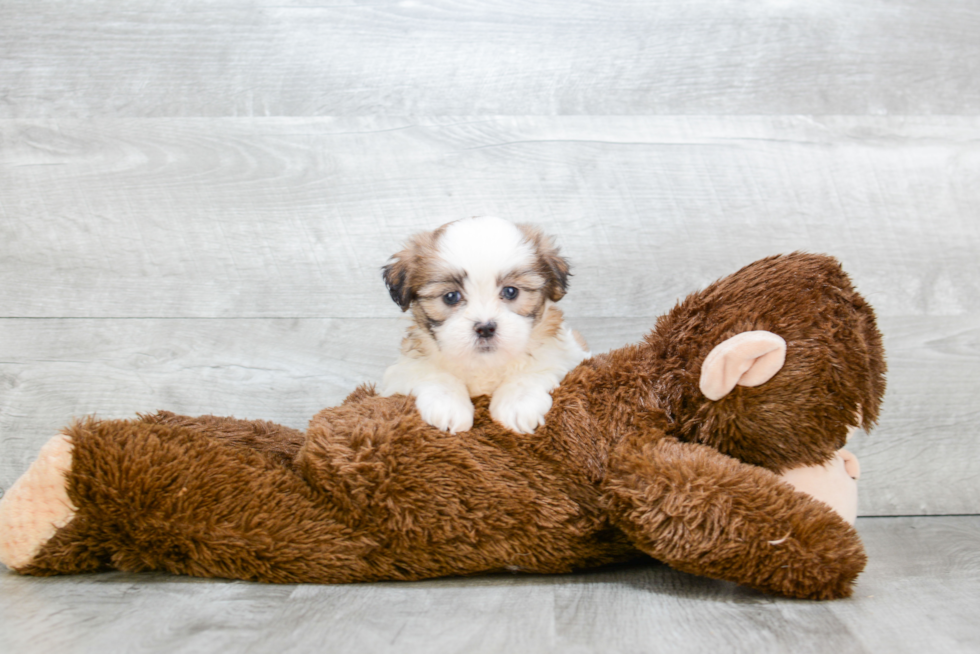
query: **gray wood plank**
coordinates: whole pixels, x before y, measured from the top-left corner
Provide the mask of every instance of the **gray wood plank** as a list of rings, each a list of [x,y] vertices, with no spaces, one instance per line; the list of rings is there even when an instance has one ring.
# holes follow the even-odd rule
[[[395,319],[224,319],[220,320],[114,319],[0,319],[0,489],[8,486],[29,466],[41,445],[74,417],[95,413],[106,418],[126,418],[136,413],[164,409],[194,415],[210,413],[271,420],[302,429],[317,410],[337,404],[360,383],[379,381],[384,369],[394,361],[405,322]],[[858,433],[849,446],[863,463],[859,508],[860,515],[909,515],[976,513],[980,504],[980,442],[976,439],[977,408],[974,400],[980,388],[980,316],[888,318],[881,320],[890,367],[889,386],[879,427],[870,434]],[[583,333],[596,353],[638,341],[653,325],[653,319],[569,317],[569,322]]]
[[[434,115],[477,113],[506,114],[976,114],[980,109],[980,13],[970,0],[871,2],[827,0],[818,3],[643,0],[546,2],[444,0],[325,3],[300,1],[161,3],[138,0],[98,3],[37,3],[30,0],[7,0],[0,8],[4,36],[0,43],[0,117],[231,116],[355,114]]]
[[[980,385],[980,314],[967,316],[885,318],[881,323],[889,368],[887,391],[879,427],[869,435],[859,434],[850,446],[862,463],[861,510],[878,515],[973,514],[980,512],[980,450],[977,437],[980,411],[976,401]]]
[[[0,121],[0,315],[22,317],[390,317],[398,314],[379,281],[379,268],[410,233],[471,215],[497,215],[540,224],[559,237],[576,273],[564,305],[570,314],[595,317],[659,315],[685,294],[762,256],[801,249],[837,255],[881,315],[960,315],[980,313],[980,138],[980,117],[609,117],[410,119],[376,117],[293,119],[164,119],[93,121]]]
[[[37,579],[0,573],[0,650],[25,654],[56,651],[66,654],[125,650],[147,652],[284,651],[436,653],[449,652],[734,652],[866,653],[975,652],[980,646],[980,630],[974,618],[980,599],[980,517],[860,518],[857,523],[871,558],[852,599],[828,603],[785,600],[677,572],[652,561],[561,576],[493,576],[408,583],[387,583],[328,586],[265,585],[156,575],[103,574]]]
[[[404,326],[400,319],[377,320],[0,320],[0,486],[7,487],[32,462],[40,446],[73,418],[93,414],[106,418],[128,418],[137,413],[165,409],[192,415],[213,414],[266,419],[303,430],[318,409],[338,404],[360,383],[379,381],[381,372],[395,360]]]

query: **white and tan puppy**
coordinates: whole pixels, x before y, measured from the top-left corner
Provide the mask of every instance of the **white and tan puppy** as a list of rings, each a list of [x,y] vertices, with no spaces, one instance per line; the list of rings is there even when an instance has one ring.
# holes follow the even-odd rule
[[[414,235],[405,249],[394,255],[383,269],[383,276],[392,298],[404,311],[411,310],[413,322],[402,343],[400,358],[384,373],[381,395],[412,394],[423,419],[431,425],[454,433],[472,428],[474,409],[470,397],[491,394],[490,413],[495,420],[516,432],[531,433],[541,424],[552,403],[550,393],[570,370],[590,355],[583,340],[563,323],[563,313],[553,305],[566,294],[569,266],[551,239],[532,226],[513,224],[500,218],[484,217],[455,221],[430,232]]]

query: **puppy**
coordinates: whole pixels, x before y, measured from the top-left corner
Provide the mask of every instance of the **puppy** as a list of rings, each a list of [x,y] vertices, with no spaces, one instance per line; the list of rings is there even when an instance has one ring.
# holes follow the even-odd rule
[[[499,218],[485,217],[459,220],[411,238],[406,248],[394,255],[383,268],[383,278],[393,300],[414,319],[403,340],[399,360],[384,372],[381,395],[414,394],[421,417],[429,424],[454,433],[472,428],[474,408],[470,398],[491,394],[490,411],[494,420],[516,432],[531,433],[541,424],[552,403],[550,393],[573,367],[590,355],[583,339],[564,324],[562,312],[553,305],[566,293],[570,268],[551,239],[532,226],[516,225]]]

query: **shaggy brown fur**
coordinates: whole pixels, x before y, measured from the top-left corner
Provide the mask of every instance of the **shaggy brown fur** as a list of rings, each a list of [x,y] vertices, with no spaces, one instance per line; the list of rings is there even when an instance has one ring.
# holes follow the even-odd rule
[[[487,397],[476,398],[475,429],[455,436],[426,425],[409,397],[378,398],[370,388],[359,388],[340,406],[319,412],[305,434],[271,424],[212,417],[190,418],[163,413],[130,421],[84,421],[66,430],[75,445],[67,491],[78,512],[21,572],[40,575],[101,569],[146,570],[279,582],[345,582],[473,574],[501,570],[555,573],[627,559],[645,553],[680,569],[787,596],[825,599],[847,596],[866,559],[857,533],[827,506],[795,491],[770,471],[827,460],[842,444],[849,426],[875,422],[884,390],[884,359],[872,310],[854,291],[836,261],[822,256],[795,254],[760,260],[679,303],[642,343],[584,361],[555,389],[553,407],[533,438],[512,433],[490,419]],[[785,366],[772,380],[756,388],[740,387],[713,403],[697,390],[701,363],[713,346],[738,332],[768,328],[789,344]]]

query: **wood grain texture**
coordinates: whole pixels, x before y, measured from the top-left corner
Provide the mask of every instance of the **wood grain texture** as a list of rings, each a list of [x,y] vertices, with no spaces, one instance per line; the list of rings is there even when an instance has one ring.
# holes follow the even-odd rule
[[[395,360],[404,324],[398,319],[382,320],[52,320],[0,321],[0,481],[0,487],[8,487],[28,466],[43,443],[73,418],[93,414],[108,418],[130,418],[136,413],[165,409],[191,415],[212,414],[266,419],[302,429],[319,409],[340,403],[360,383],[380,381],[380,373]]]
[[[7,0],[0,8],[4,37],[0,42],[0,117],[86,117],[327,115],[576,114],[975,114],[980,112],[980,11],[970,0],[940,0],[780,2],[638,0],[551,2],[436,0],[193,2],[38,3],[31,0]]]
[[[927,117],[617,117],[400,119],[375,117],[295,119],[166,119],[82,121],[0,121],[0,249],[0,317],[390,317],[398,313],[380,283],[379,268],[410,233],[465,216],[490,215],[537,223],[558,236],[576,275],[563,306],[573,316],[658,316],[682,296],[762,256],[801,249],[837,255],[881,316],[980,314],[980,117]]]
[[[124,650],[146,652],[284,651],[436,653],[547,652],[604,653],[650,652],[817,653],[974,653],[980,646],[980,630],[974,618],[980,599],[980,517],[955,517],[859,519],[857,525],[871,558],[853,599],[826,603],[776,599],[723,582],[690,576],[652,562],[558,576],[489,576],[421,582],[320,586],[268,585],[195,579],[154,574],[136,575],[118,573],[39,579],[0,573],[0,651],[28,654],[56,651],[67,654]]]
[[[25,470],[43,444],[72,418],[94,413],[106,418],[122,418],[162,409],[193,415],[210,413],[271,420],[302,429],[317,410],[337,404],[359,384],[378,382],[385,368],[394,362],[405,321],[393,319],[0,319],[0,489],[8,487]],[[889,384],[879,427],[867,435],[860,431],[848,446],[859,456],[862,466],[859,509],[861,515],[912,515],[975,513],[980,502],[980,443],[976,440],[977,408],[974,399],[980,384],[980,316],[958,316],[938,320],[932,317],[886,318],[880,322],[890,363]],[[637,341],[653,327],[653,319],[570,318],[568,322],[583,333],[596,353]]]
[[[869,435],[860,434],[849,446],[862,462],[861,512],[877,515],[976,514],[980,508],[980,451],[977,438],[980,409],[976,401],[980,378],[980,315],[965,316],[888,318],[881,321],[889,367],[888,386],[879,427]],[[876,480],[873,484],[862,483],[870,479]]]

